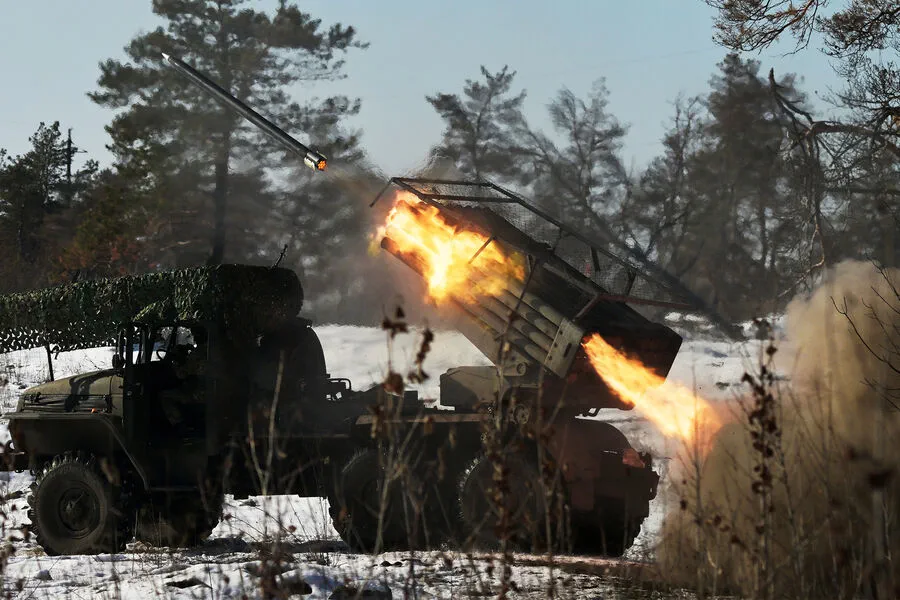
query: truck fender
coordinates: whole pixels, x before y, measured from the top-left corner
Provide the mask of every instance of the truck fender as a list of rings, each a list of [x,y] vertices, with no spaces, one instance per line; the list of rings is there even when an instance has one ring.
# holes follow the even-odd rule
[[[39,456],[53,456],[76,450],[90,452],[97,456],[110,456],[120,451],[139,477],[145,489],[149,489],[149,482],[145,470],[126,444],[122,434],[111,420],[104,415],[86,414],[82,415],[67,413],[63,415],[34,415],[20,414],[10,419],[9,428],[16,450],[25,452],[29,459],[29,466],[33,469],[40,465],[33,464]],[[79,421],[78,426],[73,428],[73,421]],[[40,454],[34,451],[39,448]],[[72,433],[77,431],[77,437]]]

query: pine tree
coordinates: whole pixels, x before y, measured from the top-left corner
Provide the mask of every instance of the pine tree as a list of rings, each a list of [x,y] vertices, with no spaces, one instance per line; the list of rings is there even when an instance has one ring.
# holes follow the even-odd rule
[[[161,52],[173,54],[192,64],[227,90],[299,138],[326,152],[334,163],[354,154],[357,137],[340,131],[339,122],[358,111],[359,102],[341,96],[297,103],[289,95],[297,85],[342,78],[343,55],[353,48],[362,48],[354,28],[337,24],[327,27],[293,4],[282,0],[271,16],[244,0],[153,0],[153,12],[165,20],[167,25],[135,37],[125,49],[131,62],[108,60],[102,63],[98,90],[88,95],[98,104],[120,110],[108,127],[118,167],[135,174],[145,173],[140,182],[154,199],[160,201],[160,227],[148,251],[155,252],[155,259],[169,265],[221,262],[225,260],[261,260],[260,251],[266,245],[259,236],[276,214],[281,195],[272,173],[297,160],[161,62]]]
[[[466,80],[462,95],[443,93],[425,97],[446,124],[442,142],[432,150],[432,157],[440,159],[450,159],[465,176],[476,179],[486,179],[509,180],[517,175],[519,163],[516,154],[515,130],[522,121],[521,109],[525,98],[525,91],[511,96],[512,83],[516,73],[505,66],[496,73],[492,73],[482,66],[480,71],[485,81]]]
[[[656,258],[721,311],[737,319],[755,316],[776,308],[782,296],[808,268],[809,241],[814,237],[801,191],[805,166],[792,149],[788,122],[777,106],[766,79],[759,76],[759,63],[730,53],[719,65],[719,71],[711,78],[709,94],[687,106],[677,105],[674,127],[664,138],[665,155],[650,163],[627,206],[628,220],[635,223],[638,243],[656,251]],[[801,106],[804,96],[796,89],[791,74],[778,83]]]
[[[0,158],[0,243],[5,259],[2,264],[4,287],[8,290],[30,287],[52,281],[52,276],[46,265],[68,233],[53,226],[58,218],[82,200],[85,193],[93,183],[97,168],[96,161],[89,161],[72,171],[70,162],[79,149],[64,139],[58,121],[48,125],[42,122],[29,140],[32,148],[16,158]]]
[[[530,159],[531,170],[523,179],[523,183],[531,184],[534,198],[553,213],[583,230],[592,230],[612,238],[616,237],[610,226],[610,217],[617,214],[630,184],[629,179],[619,154],[626,129],[608,110],[608,91],[602,78],[596,82],[586,98],[579,98],[567,88],[562,88],[547,107],[555,136],[561,143],[555,142],[551,136],[525,127],[521,130],[523,151]]]
[[[151,203],[144,190],[134,185],[135,179],[125,172],[114,169],[105,169],[98,174],[92,187],[85,191],[82,201],[62,214],[58,220],[68,234],[65,243],[60,247],[53,266],[64,280],[102,278],[142,272],[153,265],[148,260],[145,241],[158,225],[154,220],[156,211],[148,209]]]

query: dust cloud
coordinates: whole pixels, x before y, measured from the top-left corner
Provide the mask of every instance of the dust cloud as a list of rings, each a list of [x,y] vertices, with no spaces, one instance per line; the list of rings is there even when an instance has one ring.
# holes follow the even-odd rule
[[[879,271],[872,263],[849,261],[838,264],[832,275],[809,300],[795,299],[787,308],[788,334],[798,349],[793,377],[795,386],[805,391],[802,397],[814,405],[808,408],[830,416],[837,437],[861,453],[873,453],[873,433],[880,403],[884,401],[892,410],[887,411],[888,439],[893,440],[893,448],[897,448],[900,416],[896,409],[900,403],[900,270]],[[900,457],[897,452],[890,452],[893,461]]]
[[[730,589],[757,595],[763,588],[793,597],[855,593],[869,568],[873,488],[884,486],[889,523],[900,515],[900,483],[895,476],[900,462],[900,343],[900,270],[879,270],[871,263],[851,261],[837,264],[810,296],[795,298],[786,309],[787,338],[794,351],[789,383],[771,381],[773,429],[760,437],[761,425],[750,417],[760,396],[749,392],[740,401],[740,418],[720,431],[710,453],[701,461],[684,460],[672,484],[677,503],[669,509],[657,551],[662,566],[680,583],[702,586],[706,591]],[[888,552],[900,553],[900,536],[894,526],[888,541]],[[877,427],[882,426],[883,452],[879,453],[875,442]]]

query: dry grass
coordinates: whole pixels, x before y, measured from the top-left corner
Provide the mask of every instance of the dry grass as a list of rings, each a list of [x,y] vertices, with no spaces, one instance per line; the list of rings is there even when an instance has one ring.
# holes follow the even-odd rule
[[[894,409],[882,415],[881,406],[896,402],[900,381],[896,368],[900,361],[900,297],[897,293],[898,271],[884,272],[867,263],[845,263],[808,299],[795,300],[788,308],[788,334],[799,349],[790,388],[782,387],[772,371],[771,356],[778,350],[771,343],[761,358],[759,371],[744,378],[752,391],[738,402],[738,420],[720,431],[708,456],[701,462],[686,461],[676,484],[681,506],[666,519],[659,551],[659,563],[673,583],[692,586],[702,598],[730,592],[753,598],[850,598],[869,593],[880,582],[900,596],[900,564],[891,564],[882,578],[876,578],[873,550],[873,492],[883,491],[888,556],[900,556],[900,532],[895,524],[900,514],[900,483],[895,476],[900,459],[897,449],[900,421]],[[888,451],[880,456],[873,432],[883,424]]]

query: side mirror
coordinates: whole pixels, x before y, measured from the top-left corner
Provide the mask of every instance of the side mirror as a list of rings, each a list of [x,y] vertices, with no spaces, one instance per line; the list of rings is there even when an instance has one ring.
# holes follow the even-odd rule
[[[124,359],[118,354],[114,354],[112,360],[112,368],[116,370],[121,370],[124,366]]]

